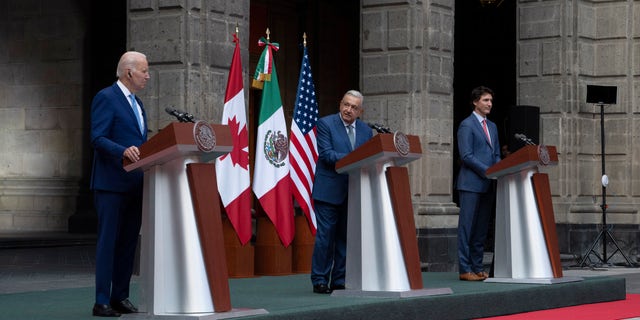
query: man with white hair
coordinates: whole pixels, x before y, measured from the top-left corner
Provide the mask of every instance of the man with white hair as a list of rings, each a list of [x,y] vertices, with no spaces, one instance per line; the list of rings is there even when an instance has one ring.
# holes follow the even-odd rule
[[[94,316],[109,317],[117,317],[124,313],[134,313],[138,310],[129,300],[129,287],[133,268],[138,236],[141,227],[143,172],[139,171],[126,172],[123,168],[123,158],[135,162],[139,160],[140,153],[138,147],[147,140],[147,132],[146,117],[142,102],[135,94],[144,88],[150,77],[146,56],[138,52],[131,51],[123,54],[118,64],[116,75],[118,80],[113,84],[97,93],[93,100],[91,108],[91,142],[94,152],[91,187],[94,193],[94,203],[98,218],[98,235],[96,251],[96,298],[92,312]]]

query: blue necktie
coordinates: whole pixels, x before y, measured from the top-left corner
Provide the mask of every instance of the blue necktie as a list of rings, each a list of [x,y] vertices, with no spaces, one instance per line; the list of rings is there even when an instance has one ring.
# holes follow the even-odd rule
[[[352,150],[355,146],[355,134],[352,126],[350,125],[348,125],[347,128],[349,140],[352,147]]]
[[[131,104],[132,108],[137,120],[140,132],[143,133],[144,133],[144,126],[142,116],[138,109],[137,102],[134,94],[130,94],[129,96],[131,100]]]

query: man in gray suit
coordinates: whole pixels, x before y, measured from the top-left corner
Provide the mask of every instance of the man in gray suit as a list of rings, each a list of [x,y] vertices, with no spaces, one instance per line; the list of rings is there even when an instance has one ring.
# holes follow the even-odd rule
[[[338,174],[335,169],[336,162],[372,137],[372,131],[367,124],[357,118],[363,113],[363,97],[361,93],[355,90],[349,90],[343,97],[339,105],[339,112],[322,118],[317,122],[317,135],[318,157],[312,194],[316,216],[317,230],[312,258],[311,277],[314,293],[330,293],[334,290],[345,289],[346,250],[348,174]]]
[[[457,189],[459,193],[460,207],[458,227],[458,251],[460,280],[469,281],[480,281],[485,279],[489,276],[484,270],[482,261],[483,257],[484,245],[488,230],[491,212],[495,198],[495,187],[493,181],[486,177],[486,170],[500,160],[500,147],[497,128],[495,124],[486,118],[492,109],[493,91],[486,87],[481,86],[473,89],[471,94],[472,114],[461,122],[457,133],[458,147],[462,163],[457,180]]]

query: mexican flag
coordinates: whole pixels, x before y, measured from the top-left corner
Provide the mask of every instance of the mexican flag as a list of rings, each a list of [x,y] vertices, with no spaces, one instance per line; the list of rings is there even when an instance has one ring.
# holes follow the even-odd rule
[[[233,142],[233,147],[231,152],[216,159],[217,182],[219,193],[227,215],[237,234],[239,240],[243,246],[250,241],[252,233],[250,177],[249,168],[248,131],[246,121],[246,116],[239,39],[234,33],[235,48],[229,74],[221,123],[229,126]]]
[[[294,217],[293,202],[290,187],[288,148],[289,144],[286,125],[279,88],[276,70],[273,60],[273,51],[277,51],[278,45],[261,38],[259,44],[266,46],[259,61],[264,62],[267,60],[268,66],[260,66],[260,62],[256,73],[271,72],[269,76],[265,74],[259,77],[263,82],[263,87],[256,139],[255,164],[253,183],[253,190],[265,212],[273,224],[283,245],[288,248],[294,237]]]

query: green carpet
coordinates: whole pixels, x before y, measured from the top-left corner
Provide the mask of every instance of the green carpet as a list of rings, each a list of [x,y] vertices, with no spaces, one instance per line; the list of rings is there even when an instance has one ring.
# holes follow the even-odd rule
[[[396,319],[465,319],[492,316],[597,302],[620,300],[625,298],[625,283],[623,278],[607,277],[587,278],[583,281],[549,285],[514,284],[471,282],[458,281],[456,273],[432,273],[423,273],[424,288],[450,288],[454,294],[411,298],[375,298],[335,297],[313,293],[309,275],[303,274],[284,276],[268,276],[245,279],[229,279],[232,308],[266,309],[270,314],[247,317],[243,319],[318,319],[322,318],[343,319],[389,320]],[[91,319],[91,309],[94,299],[94,288],[90,287],[0,295],[0,319],[43,319],[59,320]],[[138,302],[135,292],[131,299],[134,303]],[[133,291],[138,288],[134,282]]]

